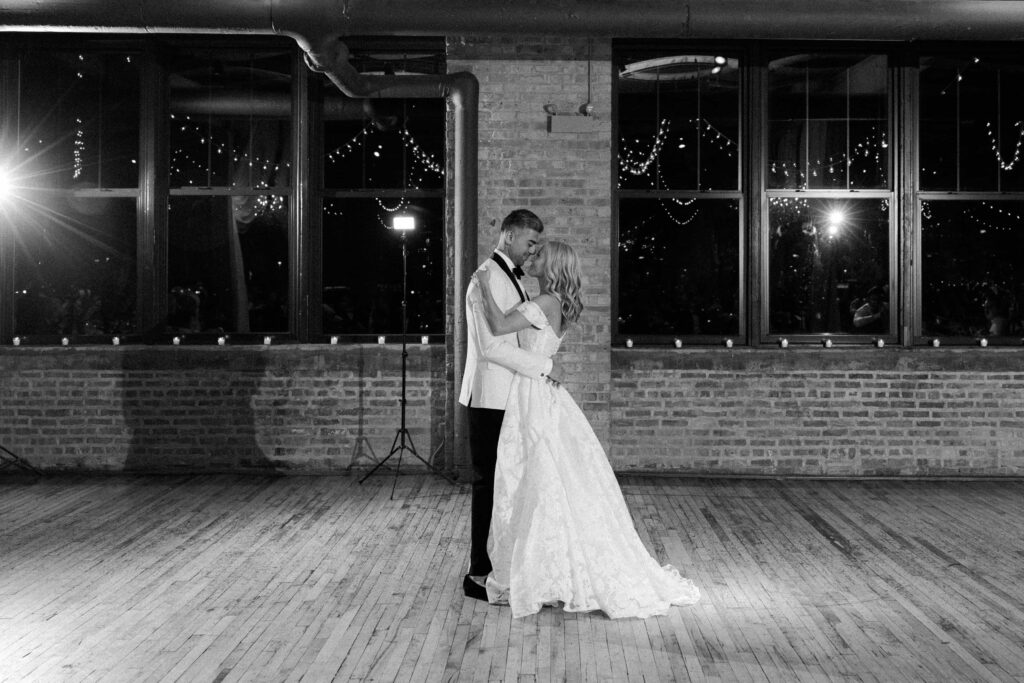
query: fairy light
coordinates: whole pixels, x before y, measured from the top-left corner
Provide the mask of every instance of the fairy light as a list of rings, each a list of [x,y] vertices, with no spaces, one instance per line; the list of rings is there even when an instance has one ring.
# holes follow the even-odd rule
[[[619,167],[631,175],[638,176],[645,175],[651,166],[659,156],[667,138],[670,129],[668,119],[662,119],[648,153],[644,156],[642,152],[628,149],[625,144],[620,144],[620,149],[624,150],[619,156]],[[640,143],[640,139],[635,139],[636,144]]]
[[[442,163],[436,160],[417,143],[412,135],[407,128],[403,128],[400,133],[403,142],[408,149],[412,152],[413,158],[418,163],[426,170],[440,176],[444,176],[444,171]]]
[[[398,204],[393,207],[386,206],[383,200],[378,197],[376,201],[380,208],[384,211],[390,213],[395,213],[403,210],[410,205],[408,201],[405,197],[399,198]]]
[[[1006,162],[1002,156],[996,136],[992,129],[992,122],[985,122],[986,132],[990,142],[992,150],[1001,169],[1005,171],[1009,171],[1013,169],[1021,158],[1021,150],[1024,143],[1024,121],[1017,121],[1013,127],[1018,129],[1017,141],[1014,150],[1012,161]]]
[[[75,120],[77,125],[73,147],[73,179],[78,179],[81,175],[83,171],[83,155],[85,148],[84,131],[82,127],[82,119],[77,116]]]

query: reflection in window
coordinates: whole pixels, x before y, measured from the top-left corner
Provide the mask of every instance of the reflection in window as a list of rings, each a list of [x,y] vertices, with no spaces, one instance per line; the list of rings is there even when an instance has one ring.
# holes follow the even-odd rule
[[[769,66],[769,117],[767,169],[767,186],[776,189],[885,189],[888,185],[888,156],[887,75],[886,58],[881,55],[846,55],[798,54],[773,60]]]
[[[285,332],[289,331],[289,250],[288,211],[290,191],[292,55],[291,51],[181,51],[175,55],[168,76],[171,199],[168,216],[168,332],[243,333]]]
[[[740,133],[739,118],[739,65],[736,59],[718,55],[682,55],[648,58],[625,54],[621,59],[618,76],[619,184],[620,189],[667,190],[737,190],[739,186]]]
[[[406,236],[408,267],[408,331],[413,334],[444,334],[444,213],[443,209],[445,124],[445,103],[439,99],[410,100],[398,99],[351,100],[329,97],[324,101],[324,161],[326,196],[323,207],[323,332],[333,335],[390,334],[401,333],[402,267],[400,236],[389,229],[396,214],[415,217],[416,230]]]
[[[923,334],[945,336],[1000,337],[1023,334],[1021,305],[1024,301],[1024,201],[951,201],[922,201],[922,282]]]
[[[1024,74],[1018,58],[922,57],[920,74],[921,94],[921,190],[1018,192],[1024,190]]]
[[[268,195],[240,196],[176,196],[171,198],[169,209],[169,273],[170,291],[167,324],[169,332],[237,333],[254,332],[283,332],[288,330],[288,205],[286,197]]]
[[[620,204],[619,229],[619,309],[618,330],[620,334],[680,335],[737,334],[739,330],[739,202],[735,200],[689,199],[621,199]]]
[[[129,53],[87,53],[60,51],[26,51],[18,61],[17,91],[6,101],[17,105],[9,120],[16,121],[17,159],[8,163],[15,190],[4,209],[3,228],[11,231],[15,293],[13,332],[20,335],[95,335],[131,332],[136,302],[136,202],[132,191],[138,186],[139,96],[138,60]],[[102,190],[121,189],[120,197]]]
[[[443,199],[329,198],[325,200],[323,216],[323,328],[325,333],[348,334],[393,334],[402,332],[402,264],[400,236],[390,229],[394,216],[400,214],[414,216],[416,229],[407,235],[408,313],[408,329],[411,334],[444,334],[444,318]]]
[[[776,197],[769,201],[769,278],[770,334],[815,333],[888,334],[890,330],[889,221],[888,200],[816,199],[796,197]]]
[[[14,333],[21,335],[93,335],[131,332],[134,324],[136,269],[136,203],[134,199],[92,198],[53,195],[47,199],[46,211],[35,210],[34,203],[27,203],[4,215],[5,228],[12,230],[14,251],[15,317]]]
[[[442,189],[444,179],[445,107],[442,99],[406,100],[377,99],[373,100],[354,100],[332,95],[324,101],[325,187],[340,189]]]
[[[287,52],[257,53],[224,51],[211,54],[179,54],[168,76],[170,117],[170,183],[172,187],[283,188],[290,184],[291,55]]]
[[[17,174],[33,187],[41,189],[134,188],[138,185],[139,98],[138,60],[132,54],[104,54],[55,51],[27,53],[19,63],[18,135],[21,158]]]

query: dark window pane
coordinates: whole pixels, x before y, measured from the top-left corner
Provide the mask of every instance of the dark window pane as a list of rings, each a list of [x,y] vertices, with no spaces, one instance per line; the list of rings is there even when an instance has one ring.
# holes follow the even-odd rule
[[[291,52],[258,53],[225,51],[203,54],[182,54],[175,57],[168,76],[170,117],[170,183],[172,187],[286,188],[290,183]]]
[[[1019,58],[991,58],[931,56],[921,58],[920,82],[921,100],[920,115],[921,163],[920,170],[921,186],[923,190],[1024,191],[1024,117],[1020,113],[1024,107],[1024,65]]]
[[[283,332],[288,330],[288,208],[286,196],[256,196],[210,197],[172,197],[169,209],[169,277],[170,287],[168,327],[175,332]]]
[[[887,82],[886,57],[879,55],[838,55],[802,54],[774,59],[769,66],[769,151],[767,161],[767,183],[769,188],[852,189],[886,188],[888,184],[888,149]]]
[[[408,329],[411,334],[444,334],[444,263],[443,234],[444,216],[442,199],[347,199],[331,198],[325,200],[323,218],[323,328],[326,333],[357,334],[393,334],[402,332],[401,310],[403,265],[400,235],[388,228],[395,214],[412,215],[416,221],[416,229],[407,235]]]
[[[324,102],[325,156],[325,187],[337,189],[391,188],[440,189],[444,184],[445,105],[442,99],[404,100],[375,99],[355,100],[329,95]]]
[[[52,189],[135,188],[138,184],[139,107],[139,78],[136,58],[126,54],[59,52],[28,52],[20,62],[19,85],[18,137],[21,149],[21,158],[17,173],[27,186]]]
[[[1021,306],[1024,301],[1024,201],[923,201],[922,206],[922,266],[923,334],[928,335],[962,335],[995,337],[1024,334]]]
[[[45,199],[46,210],[33,209],[44,204],[31,201],[5,213],[3,229],[11,229],[14,250],[15,316],[14,332],[21,335],[44,334],[73,334],[92,335],[130,332],[133,328],[136,293],[136,204],[134,199],[84,198],[69,196],[50,196]]]
[[[739,204],[738,200],[680,199],[624,199],[620,200],[619,231],[619,309],[618,330],[620,334],[684,335],[735,334],[739,332]]]
[[[770,334],[822,333],[887,334],[890,322],[888,201],[884,200],[852,200],[789,198],[771,198],[769,205],[770,251],[769,256],[769,278]]]
[[[681,55],[658,57],[624,55],[619,63],[619,187],[623,189],[736,190],[738,186],[739,142],[739,65],[736,59],[713,55]]]

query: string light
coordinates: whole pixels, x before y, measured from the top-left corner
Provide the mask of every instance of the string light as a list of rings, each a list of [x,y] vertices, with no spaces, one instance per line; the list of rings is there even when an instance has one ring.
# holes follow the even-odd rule
[[[418,162],[424,169],[440,176],[444,175],[443,165],[434,159],[434,157],[422,149],[415,140],[407,128],[403,128],[400,132],[403,142],[408,149],[412,152],[414,160]]]
[[[641,152],[628,149],[625,144],[620,144],[621,152],[619,156],[619,166],[628,173],[635,176],[645,175],[650,167],[659,156],[670,129],[668,119],[662,119],[648,153],[644,156]],[[639,143],[639,139],[634,140]]]
[[[992,150],[1001,169],[1005,171],[1011,171],[1020,159],[1021,155],[1022,144],[1024,144],[1024,121],[1018,121],[1012,126],[1018,129],[1018,135],[1015,147],[1012,161],[1006,163],[1003,158],[995,135],[992,130],[992,126],[991,122],[986,122],[986,132],[991,144]]]
[[[78,179],[81,175],[83,171],[83,153],[85,149],[84,132],[82,125],[82,119],[77,116],[75,120],[77,125],[73,147],[73,179]]]

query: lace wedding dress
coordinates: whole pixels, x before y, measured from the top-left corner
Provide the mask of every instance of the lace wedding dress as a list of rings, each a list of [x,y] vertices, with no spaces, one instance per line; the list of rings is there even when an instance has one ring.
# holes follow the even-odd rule
[[[661,566],[647,550],[638,535],[616,479],[602,447],[582,411],[564,388],[518,375],[514,378],[499,439],[494,485],[494,501],[487,549],[494,569],[485,582],[490,603],[510,604],[515,618],[538,612],[543,605],[563,603],[566,611],[602,610],[608,617],[643,617],[666,613],[671,605],[691,604],[699,600],[699,589],[670,565]],[[517,308],[535,326],[520,333],[520,343],[525,349],[552,356],[562,341],[550,328],[539,305],[528,301]]]

